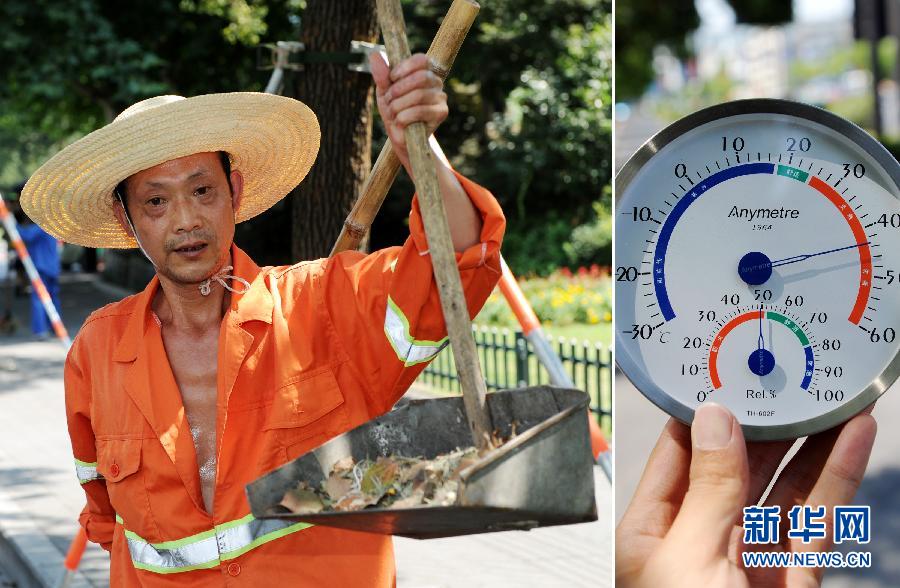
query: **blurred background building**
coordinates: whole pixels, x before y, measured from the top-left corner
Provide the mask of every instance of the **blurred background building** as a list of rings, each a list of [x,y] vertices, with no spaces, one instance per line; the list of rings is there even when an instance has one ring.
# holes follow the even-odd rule
[[[851,120],[878,136],[896,155],[900,138],[900,67],[898,37],[900,30],[900,3],[896,0],[796,0],[792,2],[733,0],[702,0],[657,16],[640,0],[617,2],[617,131],[616,167],[620,168],[637,146],[651,135],[647,129],[658,129],[688,113],[722,101],[756,97],[784,98],[815,104]],[[672,26],[652,39],[638,29],[649,20],[661,20],[663,15]],[[647,25],[651,30],[666,23]],[[619,16],[624,12],[629,17],[624,21]]]

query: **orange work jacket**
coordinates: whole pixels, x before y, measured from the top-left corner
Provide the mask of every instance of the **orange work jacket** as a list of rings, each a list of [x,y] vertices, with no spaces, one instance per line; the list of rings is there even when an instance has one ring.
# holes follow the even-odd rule
[[[334,437],[390,410],[424,367],[446,344],[445,328],[416,197],[410,219],[410,235],[405,244],[364,255],[355,251],[290,266],[260,268],[235,245],[232,249],[234,273],[252,283],[245,294],[234,294],[220,325],[217,384],[217,471],[213,513],[204,510],[194,444],[179,392],[162,341],[161,330],[150,303],[160,284],[155,277],[144,291],[96,311],[86,321],[75,340],[65,364],[66,409],[77,473],[88,499],[80,520],[89,538],[111,552],[111,586],[391,586],[395,577],[391,537],[255,518],[250,513],[244,485]],[[501,209],[488,190],[458,176],[484,221],[480,242],[456,256],[471,314],[480,309],[500,277],[499,250],[505,224]]]

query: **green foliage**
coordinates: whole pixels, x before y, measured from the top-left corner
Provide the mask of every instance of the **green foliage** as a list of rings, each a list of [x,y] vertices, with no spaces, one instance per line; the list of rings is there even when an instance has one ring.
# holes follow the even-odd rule
[[[900,59],[900,40],[895,36],[890,37],[886,37],[879,42],[879,46],[877,50],[878,54],[878,59],[882,75],[889,76],[898,66],[898,59]]]
[[[791,83],[795,87],[819,78],[836,78],[855,70],[871,70],[871,48],[868,41],[857,41],[849,47],[835,51],[828,59],[819,61],[803,61],[794,63],[791,68]],[[872,126],[873,102],[871,95],[866,94],[843,97],[821,106],[868,129]],[[880,70],[882,76],[889,76],[896,66],[898,53],[898,39],[889,36],[879,42],[876,53]]]
[[[896,159],[900,160],[900,138],[895,138],[891,139],[883,137],[881,139],[882,143],[887,149]]]
[[[0,111],[18,113],[15,118],[4,118],[2,130],[12,133],[24,129],[41,134],[49,142],[63,141],[97,127],[114,114],[116,103],[127,99],[126,92],[148,95],[161,92],[165,88],[158,81],[159,56],[144,53],[135,41],[118,37],[109,19],[104,16],[98,2],[90,0],[47,2],[6,1],[0,4],[0,63],[4,64],[0,86]]]
[[[856,69],[866,70],[870,69],[871,59],[869,43],[865,41],[857,41],[852,46],[833,52],[827,60],[793,62],[791,69],[791,80],[793,84],[798,85],[819,77],[837,77]],[[883,75],[889,75],[895,66],[898,53],[898,42],[896,38],[889,37],[881,40],[877,51],[879,67]]]
[[[548,273],[559,266],[576,261],[607,263],[603,247],[607,236],[596,206],[610,206],[602,191],[611,179],[611,0],[557,0],[548,3],[525,0],[494,0],[485,3],[458,57],[447,86],[452,114],[437,134],[456,168],[492,189],[510,219],[504,253],[517,273]],[[0,9],[0,185],[18,183],[55,149],[101,126],[137,100],[164,93],[195,95],[214,92],[261,90],[269,73],[257,70],[255,44],[298,38],[305,0],[134,0],[126,4],[112,0],[3,0]],[[403,0],[412,50],[426,50],[451,0]],[[407,233],[404,225],[412,187],[402,176],[373,229],[373,248],[396,243]],[[265,239],[285,238],[286,227],[254,237],[263,249],[274,246]],[[375,149],[384,139],[380,126],[376,126]],[[284,217],[284,204],[268,215]]]
[[[46,153],[50,148],[50,143],[41,133],[25,128],[21,128],[16,119],[18,115],[14,112],[4,111],[0,106],[0,190],[14,188],[21,183],[24,177],[24,170],[35,169],[43,160]],[[4,196],[11,197],[11,194],[4,192]]]
[[[608,266],[612,264],[612,215],[609,208],[598,201],[594,206],[597,218],[574,229],[568,242],[562,246],[570,265],[577,266],[587,266],[593,264]]]
[[[591,203],[597,200],[610,177],[611,97],[611,30],[608,18],[587,28],[572,24],[566,29],[553,31],[563,49],[552,65],[543,68],[527,67],[520,76],[521,84],[510,92],[503,111],[496,114],[487,129],[489,138],[486,155],[492,162],[483,178],[493,189],[514,199],[514,206],[507,207],[508,215],[518,222],[556,208],[571,211],[573,220],[583,221],[589,214]]]
[[[811,61],[796,61],[791,64],[790,71],[791,83],[799,85],[819,77],[836,77],[855,69],[862,69],[867,67],[869,60],[869,50],[866,42],[858,41],[850,47],[833,52],[828,59]]]
[[[266,74],[256,70],[255,52],[248,45],[261,30],[277,39],[289,38],[295,29],[290,19],[299,0],[271,0],[265,3],[236,0],[185,2],[184,10],[177,2],[134,0],[126,5],[112,0],[4,0],[0,5],[0,113],[0,178],[25,177],[34,169],[34,164],[61,146],[105,124],[129,105],[141,99],[164,93],[194,95],[212,92],[261,89]]]
[[[230,21],[223,30],[224,38],[231,43],[242,43],[250,46],[258,44],[262,35],[266,33],[267,29],[265,18],[269,8],[258,1],[250,2],[243,0],[181,0],[180,7],[184,12],[211,15],[220,17]]]
[[[484,112],[469,111],[474,115],[481,115],[481,123],[489,120],[494,112],[501,110],[510,91],[519,85],[522,72],[528,68],[543,70],[554,65],[557,58],[566,48],[564,39],[551,33],[568,29],[570,25],[581,25],[585,27],[605,20],[611,12],[611,0],[555,0],[551,2],[531,2],[527,0],[494,0],[484,3],[457,59],[452,76],[462,84],[478,84],[479,103]],[[411,46],[414,51],[424,51],[428,46],[449,4],[446,0],[403,0]]]
[[[720,69],[716,75],[699,83],[693,83],[685,86],[675,95],[668,95],[663,99],[647,101],[659,120],[674,121],[709,105],[730,100],[732,95],[733,81],[724,70]]]
[[[871,96],[866,94],[862,94],[839,99],[823,106],[829,111],[835,114],[853,122],[865,128],[872,126],[873,100]]]
[[[591,268],[582,268],[574,274],[567,270],[559,270],[543,278],[520,279],[519,284],[541,322],[548,327],[563,327],[573,325],[593,325],[612,322],[612,285],[608,275],[604,275],[596,265]],[[518,324],[508,305],[500,292],[495,291],[490,297],[476,319],[478,324],[498,326],[516,327]]]
[[[551,3],[536,3],[525,0],[501,0],[485,3],[457,59],[446,87],[452,112],[437,136],[457,169],[491,189],[501,203],[509,221],[503,254],[517,273],[546,273],[570,261],[561,245],[569,241],[574,228],[594,220],[594,207],[611,178],[611,33],[610,2],[593,0],[561,0]],[[404,0],[411,45],[415,52],[426,49],[448,4],[442,1]],[[401,178],[387,202],[388,216],[399,217],[407,205],[412,186]],[[397,225],[387,225],[381,218],[373,233],[373,247],[388,244],[378,238],[386,232],[397,233]]]
[[[508,226],[503,245],[503,254],[511,268],[519,275],[546,275],[568,262],[568,258],[563,248],[563,244],[568,242],[575,227],[572,222],[561,217],[561,212],[551,211],[540,218],[524,223]]]

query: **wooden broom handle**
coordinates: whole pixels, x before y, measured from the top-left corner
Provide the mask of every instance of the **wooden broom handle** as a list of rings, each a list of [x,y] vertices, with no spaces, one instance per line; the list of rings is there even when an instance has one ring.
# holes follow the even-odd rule
[[[347,250],[356,249],[367,233],[401,167],[401,163],[394,152],[390,141],[386,141],[374,165],[361,190],[360,195],[344,223],[342,230],[331,251],[330,256]],[[480,9],[479,4],[473,0],[454,0],[439,28],[427,53],[432,71],[442,79],[446,79],[466,36]]]
[[[468,423],[476,446],[482,451],[490,447],[491,422],[486,402],[486,389],[477,354],[470,321],[436,170],[434,155],[428,144],[428,132],[425,123],[407,125],[405,132],[406,142],[419,200],[428,246],[443,312],[461,386]],[[395,65],[410,56],[400,0],[376,0],[378,16],[390,62]]]

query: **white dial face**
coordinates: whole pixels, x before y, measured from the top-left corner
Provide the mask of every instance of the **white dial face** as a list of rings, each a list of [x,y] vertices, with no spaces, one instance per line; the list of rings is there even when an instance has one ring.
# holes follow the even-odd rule
[[[624,371],[653,401],[686,421],[702,403],[714,401],[730,408],[752,439],[797,437],[843,421],[872,401],[896,375],[889,367],[900,346],[900,203],[895,171],[884,168],[898,163],[890,158],[878,160],[843,132],[802,117],[768,112],[754,112],[713,119],[674,138],[636,170],[626,168],[630,181],[618,197],[616,215],[616,304],[617,356]]]

